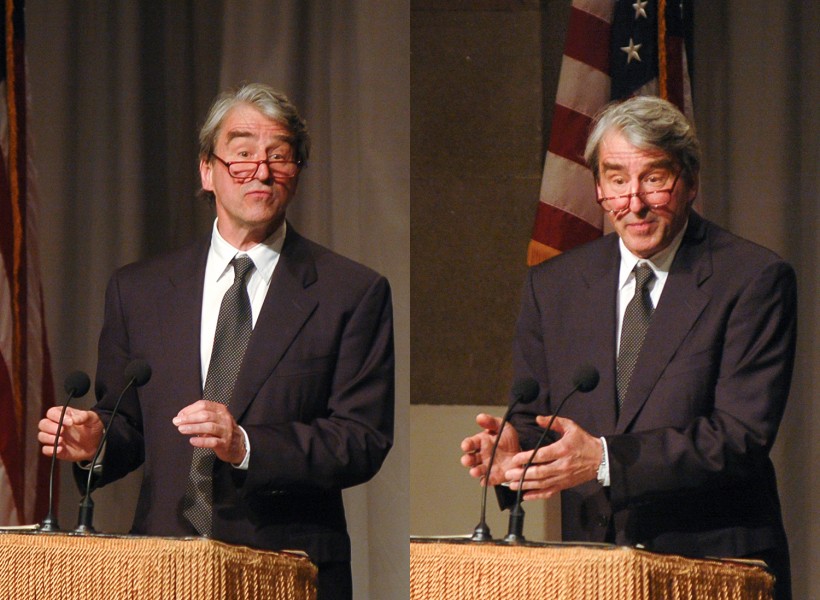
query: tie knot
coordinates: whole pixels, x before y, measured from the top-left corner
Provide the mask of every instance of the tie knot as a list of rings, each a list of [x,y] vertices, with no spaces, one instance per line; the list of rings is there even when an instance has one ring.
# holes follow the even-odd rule
[[[634,270],[636,279],[636,290],[643,290],[646,286],[654,277],[654,272],[650,266],[644,263],[643,263],[636,266]]]
[[[246,255],[234,257],[231,262],[233,266],[235,275],[235,282],[239,280],[243,281],[248,273],[254,266],[253,261]]]

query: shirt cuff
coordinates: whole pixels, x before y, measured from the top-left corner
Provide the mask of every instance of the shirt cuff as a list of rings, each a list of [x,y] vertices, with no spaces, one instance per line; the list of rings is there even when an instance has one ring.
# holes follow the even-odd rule
[[[600,484],[605,487],[610,487],[610,475],[607,443],[604,437],[600,437],[602,444],[602,453],[601,462],[598,469],[597,475],[597,479]]]
[[[94,467],[94,472],[98,474],[102,472],[103,465],[102,465],[105,455],[107,444],[107,440],[100,450],[99,456],[97,457],[97,461]],[[79,461],[76,463],[78,467],[82,469],[87,471],[91,470],[91,460],[87,460],[83,461]]]
[[[248,435],[246,431],[240,425],[239,428],[241,430],[244,437],[244,446],[246,451],[245,456],[241,463],[237,464],[232,464],[233,467],[240,470],[248,470],[249,461],[251,448]]]

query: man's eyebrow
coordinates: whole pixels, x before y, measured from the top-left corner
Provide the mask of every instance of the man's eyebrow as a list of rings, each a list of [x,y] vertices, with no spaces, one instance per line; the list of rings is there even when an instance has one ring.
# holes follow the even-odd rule
[[[604,160],[602,163],[602,171],[620,170],[624,169],[624,165],[620,163]]]
[[[256,137],[254,133],[248,130],[238,129],[234,129],[227,132],[227,137],[226,141],[230,142],[238,138],[251,138]]]
[[[245,138],[258,139],[258,134],[254,131],[242,129],[234,129],[227,132],[226,142],[230,142],[236,139]],[[276,141],[293,144],[293,137],[288,135],[279,135],[273,137]]]
[[[672,170],[675,166],[675,162],[671,158],[664,157],[650,162],[646,165],[644,171],[648,171],[660,168]],[[622,163],[608,160],[603,160],[601,171],[616,171],[623,170],[627,167]]]
[[[673,170],[676,165],[675,161],[668,157],[664,157],[651,162],[647,166],[649,170],[659,168]]]

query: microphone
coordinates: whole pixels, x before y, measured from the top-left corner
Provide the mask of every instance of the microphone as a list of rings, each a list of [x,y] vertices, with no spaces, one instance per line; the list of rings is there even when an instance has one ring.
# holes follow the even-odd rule
[[[510,512],[507,536],[503,539],[507,543],[516,544],[525,542],[523,531],[524,512],[522,505],[523,484],[527,470],[531,465],[536,453],[543,445],[547,435],[551,430],[554,420],[561,410],[565,402],[577,391],[585,393],[591,391],[597,387],[599,380],[599,372],[595,367],[587,364],[580,367],[576,372],[573,378],[573,387],[558,405],[546,427],[543,431],[531,453],[529,458],[523,469],[519,482],[515,503]],[[555,441],[551,439],[549,443]]]
[[[478,542],[492,541],[490,530],[486,522],[486,508],[487,492],[489,485],[489,478],[503,430],[508,421],[514,407],[519,404],[529,404],[535,400],[539,391],[538,383],[532,377],[515,381],[511,390],[513,400],[503,417],[496,439],[494,443],[488,465],[486,480],[482,492],[480,520],[470,540]]]
[[[54,449],[51,462],[49,481],[49,492],[48,513],[41,523],[39,527],[41,531],[59,531],[59,526],[54,511],[54,479],[56,462],[57,448],[63,424],[64,417],[70,402],[74,398],[79,398],[85,395],[88,391],[90,387],[90,377],[84,372],[80,371],[76,371],[69,374],[66,378],[64,384],[64,390],[68,395],[62,407],[55,436]]]
[[[140,387],[149,381],[151,376],[151,366],[145,361],[137,358],[127,365],[124,373],[126,384],[114,405],[109,419],[92,460],[89,465],[89,471],[85,494],[81,503],[76,531],[80,533],[94,533],[93,523],[93,502],[91,498],[92,477],[100,455],[107,440],[111,424],[117,414],[120,403],[126,392],[133,387]]]

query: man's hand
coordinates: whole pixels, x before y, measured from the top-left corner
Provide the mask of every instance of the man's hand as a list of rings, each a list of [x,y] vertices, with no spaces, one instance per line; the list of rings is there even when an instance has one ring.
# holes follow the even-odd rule
[[[190,436],[190,444],[196,447],[213,449],[217,457],[224,462],[236,465],[241,463],[245,457],[246,451],[244,443],[244,435],[225,405],[216,402],[205,400],[198,401],[182,409],[174,419],[173,423],[181,434]]]
[[[69,407],[66,411],[59,441],[56,446],[57,458],[74,462],[92,460],[100,440],[103,434],[104,425],[95,411],[81,410]],[[47,456],[52,456],[55,450],[55,441],[60,414],[62,409],[58,406],[49,409],[44,418],[38,423],[38,440],[42,445],[42,453]]]
[[[464,453],[461,459],[461,464],[469,469],[472,477],[481,479],[482,485],[486,484],[486,477],[493,445],[498,435],[502,419],[483,413],[476,416],[476,422],[484,431],[464,439],[461,444],[461,449]],[[493,466],[493,471],[489,476],[489,485],[497,485],[506,481],[505,471],[516,466],[509,462],[520,450],[518,435],[513,426],[507,422],[502,433]]]
[[[562,436],[552,444],[539,449],[526,473],[523,485],[525,500],[550,498],[561,491],[597,478],[597,473],[601,460],[603,448],[601,440],[592,436],[570,419],[557,417],[551,429]],[[529,461],[532,450],[527,450],[512,457],[508,463],[514,466],[505,473],[505,479],[511,481],[510,489],[516,490],[525,464]],[[550,416],[540,416],[535,420],[540,427],[547,427]]]

